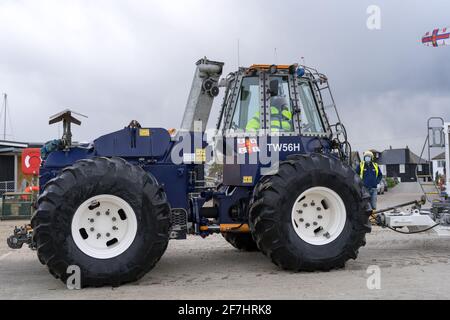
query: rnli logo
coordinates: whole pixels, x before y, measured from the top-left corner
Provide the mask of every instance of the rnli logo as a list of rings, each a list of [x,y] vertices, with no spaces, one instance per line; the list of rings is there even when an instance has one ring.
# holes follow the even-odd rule
[[[241,154],[249,154],[256,153],[260,152],[259,146],[256,138],[239,138],[238,140],[237,138],[238,149],[238,153]]]

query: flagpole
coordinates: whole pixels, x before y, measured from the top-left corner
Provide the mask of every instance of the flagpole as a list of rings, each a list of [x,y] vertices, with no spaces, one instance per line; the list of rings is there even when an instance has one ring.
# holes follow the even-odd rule
[[[4,93],[4,123],[3,138],[6,142],[6,133],[7,117],[7,95],[8,94]]]

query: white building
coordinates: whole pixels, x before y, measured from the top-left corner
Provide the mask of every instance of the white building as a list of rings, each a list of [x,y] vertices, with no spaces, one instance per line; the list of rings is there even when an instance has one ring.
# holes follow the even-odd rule
[[[445,152],[442,153],[434,157],[432,160],[433,175],[433,179],[435,179],[437,174],[442,175],[446,174],[445,173],[445,168],[446,164],[445,157]]]

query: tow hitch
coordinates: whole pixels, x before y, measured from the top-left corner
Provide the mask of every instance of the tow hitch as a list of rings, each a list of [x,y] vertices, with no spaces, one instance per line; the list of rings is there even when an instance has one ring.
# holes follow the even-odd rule
[[[16,226],[13,233],[14,234],[9,237],[8,236],[7,242],[8,246],[12,249],[20,249],[22,248],[24,244],[28,245],[30,249],[35,250],[36,246],[32,239],[33,235],[33,230],[31,226],[32,225],[23,225],[25,226],[18,227]]]
[[[375,212],[374,213],[377,224],[383,228],[387,228],[398,233],[409,234],[421,233],[429,231],[433,231],[440,236],[450,236],[450,206],[440,205],[434,202],[432,208],[428,209],[421,208],[426,202],[426,198],[422,196],[422,199],[398,205]],[[411,208],[404,210],[399,210],[401,208],[412,205]],[[405,227],[409,230],[407,231],[401,231],[401,229]]]

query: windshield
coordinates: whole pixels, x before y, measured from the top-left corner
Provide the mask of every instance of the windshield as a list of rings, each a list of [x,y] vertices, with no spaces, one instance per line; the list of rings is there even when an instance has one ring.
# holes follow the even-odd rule
[[[321,120],[320,114],[311,88],[309,83],[305,81],[301,81],[299,84],[299,94],[301,102],[301,133],[323,133],[325,132],[323,124]]]

